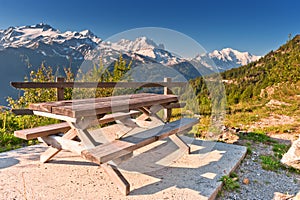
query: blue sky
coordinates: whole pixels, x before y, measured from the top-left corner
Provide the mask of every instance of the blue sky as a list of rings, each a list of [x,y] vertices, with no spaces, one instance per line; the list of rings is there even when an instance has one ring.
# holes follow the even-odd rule
[[[187,35],[195,40],[199,43],[208,51],[229,47],[259,55],[263,55],[272,50],[276,49],[288,39],[288,35],[290,32],[293,36],[300,33],[300,1],[260,0],[247,1],[239,0],[204,0],[192,1],[188,0],[180,1],[155,0],[147,1],[138,0],[116,1],[112,0],[100,1],[81,1],[53,0],[49,1],[41,0],[28,0],[24,1],[16,0],[0,0],[0,29],[5,29],[11,26],[29,25],[44,22],[62,31],[70,30],[75,31],[80,31],[85,29],[89,29],[102,39],[105,39],[120,32],[135,28],[146,27],[161,27],[175,30]]]

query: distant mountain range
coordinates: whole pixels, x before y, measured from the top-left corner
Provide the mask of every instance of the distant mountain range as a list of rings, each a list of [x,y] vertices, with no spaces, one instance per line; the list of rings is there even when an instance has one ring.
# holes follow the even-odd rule
[[[247,52],[240,52],[236,50],[229,48],[225,48],[219,51],[215,49],[213,52],[202,55],[198,55],[195,59],[197,60],[206,66],[206,67],[211,68],[211,64],[205,61],[209,60],[213,61],[216,66],[220,72],[239,67],[243,65],[246,65],[252,62],[256,61],[262,57],[260,56],[252,55],[251,53]]]
[[[201,55],[197,55],[193,58],[182,58],[165,49],[164,44],[157,44],[151,39],[144,37],[139,37],[132,41],[124,39],[116,42],[105,42],[88,30],[77,32],[68,31],[63,33],[47,24],[40,23],[36,25],[16,27],[10,27],[5,30],[0,30],[0,82],[2,90],[0,92],[0,104],[4,104],[4,97],[13,95],[17,91],[9,86],[9,81],[22,81],[24,77],[31,70],[39,66],[44,62],[48,65],[54,67],[59,67],[61,71],[65,67],[72,67],[74,71],[78,69],[84,60],[92,60],[98,57],[100,52],[103,58],[103,62],[112,63],[122,54],[125,60],[133,60],[133,67],[142,63],[147,65],[152,73],[162,73],[160,67],[163,66],[167,68],[163,73],[171,73],[170,69],[177,71],[184,76],[185,79],[190,79],[212,72],[213,67],[217,67],[218,70],[223,71],[241,66],[257,60],[261,57],[245,52],[241,52],[228,48]],[[146,76],[136,77],[136,80],[143,81]],[[151,80],[156,80],[159,78],[154,75]]]

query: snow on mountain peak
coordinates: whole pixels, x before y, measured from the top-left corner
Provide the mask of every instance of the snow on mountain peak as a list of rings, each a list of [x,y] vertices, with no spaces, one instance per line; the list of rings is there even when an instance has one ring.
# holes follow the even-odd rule
[[[89,30],[84,30],[78,33],[80,33],[80,34],[87,37],[90,36],[94,36],[94,34]]]
[[[248,52],[241,52],[237,50],[230,48],[225,48],[221,50],[215,50],[210,53],[209,53],[202,55],[197,55],[196,60],[203,62],[208,67],[207,60],[211,59],[215,64],[221,71],[226,70],[231,68],[235,68],[249,63],[257,60],[262,56],[257,56],[253,55]]]
[[[39,24],[27,26],[23,26],[23,28],[40,28],[44,30],[42,31],[45,31],[51,29],[55,31],[57,30],[55,29],[51,26],[45,23],[39,23]]]
[[[39,42],[46,44],[58,43],[61,44],[73,39],[82,40],[88,39],[91,40],[91,43],[95,43],[94,45],[100,44],[101,39],[97,37],[90,31],[86,30],[79,32],[73,31],[75,32],[67,31],[62,34],[59,30],[55,29],[49,25],[44,23],[40,23],[33,25],[27,26],[13,27],[9,27],[8,29],[1,31],[0,36],[1,45],[5,48],[10,47],[19,48],[17,47],[33,48],[37,47]],[[78,46],[80,45],[75,45]]]
[[[141,55],[153,60],[162,64],[171,65],[176,64],[183,61],[182,60],[182,59],[165,50],[164,45],[155,43],[153,40],[148,38],[144,36],[140,37],[138,37],[133,40],[123,39],[122,39],[117,42],[112,43],[108,42],[105,43],[105,47],[109,46],[113,49],[118,51],[122,51],[136,54],[137,55]]]
[[[134,51],[147,50],[160,49],[164,49],[164,46],[160,44],[161,45],[158,45],[152,40],[144,36],[140,37],[138,37],[134,40],[122,39],[119,41],[115,43],[112,43],[112,46],[114,49],[128,51]]]
[[[134,42],[133,41],[134,46],[136,49],[136,50],[140,49],[153,48],[151,49],[156,48],[158,48],[158,45],[152,40],[144,36],[142,37],[140,37],[136,38]]]

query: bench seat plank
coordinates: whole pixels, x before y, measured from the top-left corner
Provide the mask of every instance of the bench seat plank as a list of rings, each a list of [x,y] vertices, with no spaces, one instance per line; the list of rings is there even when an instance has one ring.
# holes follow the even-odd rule
[[[86,159],[98,164],[102,164],[117,158],[125,155],[137,149],[169,136],[183,131],[190,128],[194,125],[198,123],[199,119],[189,118],[183,118],[183,119],[172,122],[168,124],[159,126],[148,130],[143,131],[137,134],[131,136],[125,137],[119,140],[112,141],[112,142],[100,145],[94,148],[82,151],[81,155]]]
[[[63,133],[71,129],[68,123],[66,122],[63,123],[54,124],[43,126],[37,127],[29,129],[19,130],[15,131],[14,134],[15,136],[26,140],[34,139],[40,137],[42,137],[54,134]]]

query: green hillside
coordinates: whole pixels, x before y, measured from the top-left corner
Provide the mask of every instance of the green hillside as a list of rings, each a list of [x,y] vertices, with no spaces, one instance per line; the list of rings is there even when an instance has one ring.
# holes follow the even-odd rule
[[[280,84],[287,83],[292,84],[296,84],[300,79],[300,35],[294,36],[294,38],[283,45],[276,51],[272,51],[258,61],[249,64],[238,68],[232,69],[221,74],[222,78],[227,81],[226,87],[228,98],[229,103],[236,103],[247,100],[252,99],[268,97],[264,93],[264,89]]]
[[[257,61],[244,66],[226,71],[220,74],[225,87],[227,101],[226,106],[226,116],[224,122],[225,126],[239,128],[248,131],[256,131],[266,133],[300,133],[300,74],[300,35],[298,35],[274,51],[272,51]],[[211,121],[210,117],[211,111],[211,92],[207,88],[203,78],[198,78],[191,81],[191,85],[195,88],[199,104],[199,109],[202,116],[200,126],[200,132],[205,133]],[[292,120],[284,120],[288,118]]]

